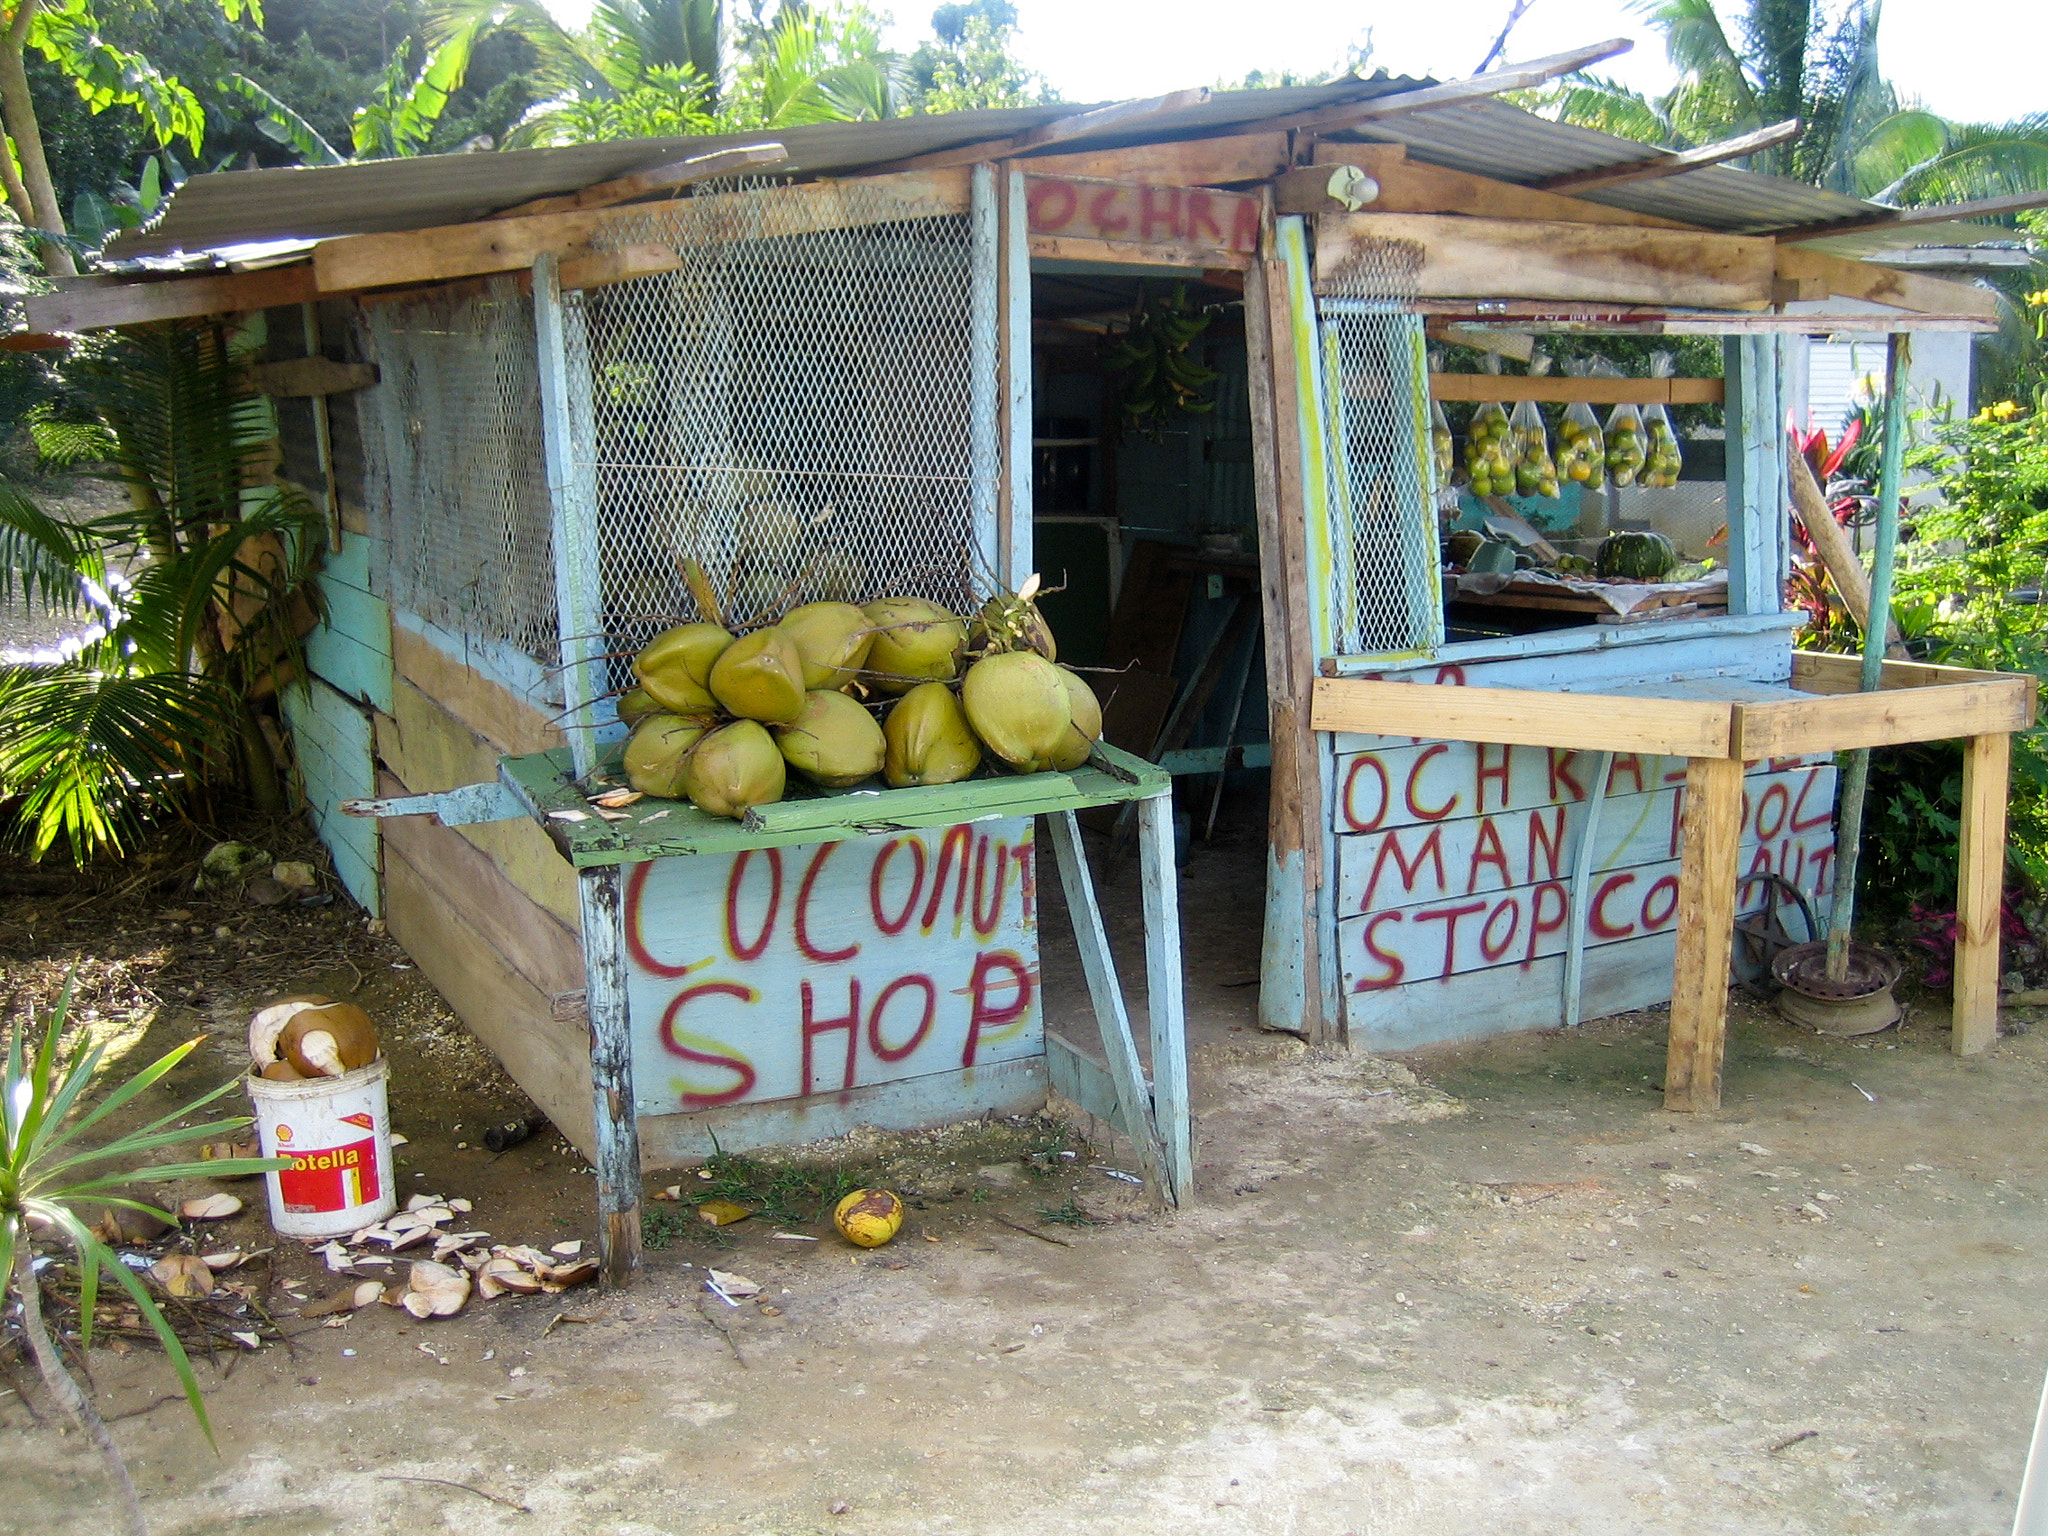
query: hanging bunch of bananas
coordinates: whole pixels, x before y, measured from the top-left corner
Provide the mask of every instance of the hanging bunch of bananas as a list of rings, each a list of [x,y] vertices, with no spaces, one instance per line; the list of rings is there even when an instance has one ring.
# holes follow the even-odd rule
[[[1157,434],[1175,414],[1204,414],[1214,409],[1215,401],[1205,393],[1219,376],[1195,360],[1192,347],[1210,326],[1214,312],[1189,304],[1185,284],[1176,284],[1164,297],[1149,297],[1142,288],[1127,329],[1106,338],[1102,360],[1117,381],[1122,416],[1127,429]]]

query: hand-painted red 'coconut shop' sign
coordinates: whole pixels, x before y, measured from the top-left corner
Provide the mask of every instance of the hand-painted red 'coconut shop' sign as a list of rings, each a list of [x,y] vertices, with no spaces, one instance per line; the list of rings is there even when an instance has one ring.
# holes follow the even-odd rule
[[[1201,188],[1158,186],[1077,178],[1026,175],[1028,230],[1033,237],[1208,248],[1242,258],[1256,254],[1260,228],[1260,202],[1251,196]]]

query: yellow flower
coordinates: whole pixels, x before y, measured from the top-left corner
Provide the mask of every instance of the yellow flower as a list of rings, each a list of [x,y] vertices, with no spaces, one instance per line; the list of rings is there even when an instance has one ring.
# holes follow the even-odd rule
[[[2048,288],[2024,296],[2025,301],[2028,305],[2038,307],[2048,307]]]
[[[2016,402],[2007,400],[1988,407],[1985,414],[2000,422],[2009,421],[2019,413],[2020,408]]]

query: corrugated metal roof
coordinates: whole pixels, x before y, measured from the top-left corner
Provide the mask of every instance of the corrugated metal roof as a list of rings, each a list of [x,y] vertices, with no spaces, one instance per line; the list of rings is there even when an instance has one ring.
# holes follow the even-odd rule
[[[1645,146],[1597,131],[1546,119],[1494,99],[1374,123],[1357,131],[1355,137],[1406,145],[1414,158],[1443,167],[1527,184],[1643,158]],[[1729,232],[1755,231],[1859,216],[1876,210],[1876,205],[1795,181],[1727,166],[1714,166],[1679,175],[1577,194],[1587,200]]]
[[[952,147],[1011,137],[1089,107],[1063,104],[1055,106],[904,117],[871,122],[830,123],[730,135],[620,141],[555,148],[387,159],[346,166],[224,172],[191,177],[150,229],[119,235],[105,253],[114,260],[191,253],[262,241],[325,238],[463,223],[533,198],[568,193],[639,169],[770,139],[783,144],[791,158],[773,174],[827,174],[905,159]],[[1254,120],[1417,87],[1427,81],[1380,77],[1309,87],[1214,93],[1206,103],[1145,119],[1140,132],[1111,130],[1060,144],[1060,151],[1196,136]]]
[[[747,134],[609,142],[560,148],[380,160],[352,166],[219,173],[194,177],[182,186],[152,229],[120,235],[106,253],[115,260],[207,252],[254,242],[316,239],[462,223],[536,197],[566,193],[652,165],[772,138],[785,144],[791,159],[775,173],[845,173],[957,146],[1014,136],[1086,107],[1066,105],[814,125]],[[1597,131],[1551,121],[1495,99],[1387,119],[1353,132],[1357,138],[1405,145],[1416,160],[1522,184],[1641,158],[1644,146]],[[1681,175],[1586,192],[1587,199],[1726,232],[1750,232],[1848,219],[1883,211],[1881,206],[1791,180],[1717,165]],[[1426,79],[1376,77],[1309,87],[1215,93],[1203,104],[1059,144],[1059,153],[1211,135],[1242,124],[1436,83]],[[1882,230],[1853,235],[1857,254],[1926,241],[1924,227],[1887,239]],[[1940,226],[1945,243],[2010,236],[1988,226]]]

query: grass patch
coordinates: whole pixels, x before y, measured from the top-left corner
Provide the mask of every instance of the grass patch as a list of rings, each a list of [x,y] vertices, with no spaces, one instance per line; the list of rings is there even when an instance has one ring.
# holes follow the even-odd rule
[[[1104,1224],[1102,1220],[1086,1210],[1076,1199],[1071,1198],[1055,1209],[1040,1209],[1037,1214],[1040,1222],[1044,1224],[1078,1227],[1091,1227]]]

